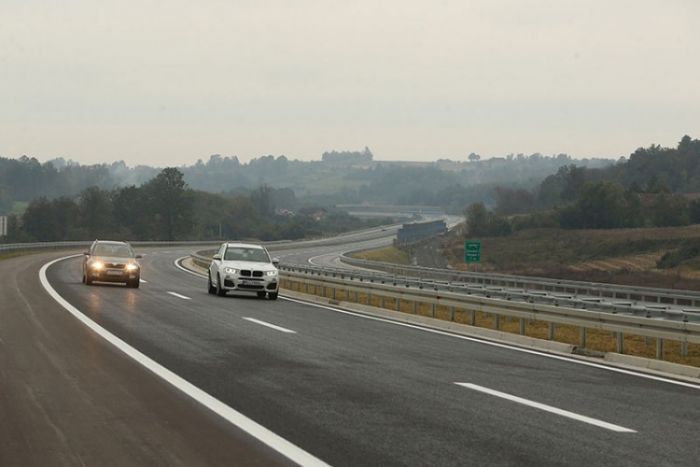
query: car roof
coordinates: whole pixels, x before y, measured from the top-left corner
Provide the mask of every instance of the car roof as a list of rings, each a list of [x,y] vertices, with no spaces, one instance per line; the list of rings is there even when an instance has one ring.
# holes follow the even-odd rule
[[[249,248],[264,249],[264,247],[260,245],[256,244],[249,243],[233,242],[228,242],[226,243],[227,247],[244,247]]]
[[[93,243],[100,244],[105,244],[124,245],[129,245],[129,243],[128,242],[118,241],[113,241],[99,240],[95,240],[95,242]]]

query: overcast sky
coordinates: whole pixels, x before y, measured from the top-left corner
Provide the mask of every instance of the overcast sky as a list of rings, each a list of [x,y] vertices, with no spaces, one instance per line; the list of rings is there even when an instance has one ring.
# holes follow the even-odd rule
[[[185,165],[215,153],[247,159],[268,154],[316,160],[324,150],[371,148],[378,159],[430,160],[439,157],[463,159],[472,151],[486,157],[517,153],[567,153],[575,157],[627,155],[637,147],[656,143],[673,147],[685,133],[700,139],[700,1],[576,0],[391,1],[131,0],[0,0],[0,155],[16,157],[25,153],[45,160],[59,155],[85,163],[125,160],[128,164]]]

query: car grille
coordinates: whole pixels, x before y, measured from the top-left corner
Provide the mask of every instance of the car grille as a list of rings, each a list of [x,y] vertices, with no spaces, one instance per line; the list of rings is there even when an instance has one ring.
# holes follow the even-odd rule
[[[111,269],[124,269],[126,265],[125,264],[113,263],[105,263],[105,267]]]
[[[261,277],[263,276],[263,272],[261,271],[241,270],[240,272],[240,276],[243,277]]]

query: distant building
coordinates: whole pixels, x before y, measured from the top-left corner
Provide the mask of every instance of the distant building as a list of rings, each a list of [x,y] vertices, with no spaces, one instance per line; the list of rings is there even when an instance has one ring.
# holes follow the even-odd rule
[[[397,243],[402,244],[407,244],[412,243],[434,236],[443,234],[448,231],[445,221],[441,220],[428,222],[403,224],[402,228],[397,231]]]

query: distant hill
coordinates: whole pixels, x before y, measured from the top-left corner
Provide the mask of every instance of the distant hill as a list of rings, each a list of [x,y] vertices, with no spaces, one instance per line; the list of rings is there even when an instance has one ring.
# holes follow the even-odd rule
[[[212,155],[207,162],[199,160],[193,165],[179,167],[190,187],[207,192],[235,194],[247,193],[261,185],[291,189],[300,202],[309,204],[368,203],[436,205],[460,212],[468,202],[491,199],[494,186],[500,184],[529,188],[535,187],[548,175],[556,173],[559,168],[575,163],[584,167],[603,167],[612,163],[610,159],[592,159],[574,160],[568,156],[517,155],[481,160],[477,156],[468,161],[440,160],[436,162],[408,162],[375,160],[369,148],[359,151],[333,151],[324,153],[322,161],[302,161],[289,159],[285,156],[263,156],[242,164],[236,156]],[[83,165],[60,158],[41,163],[35,158],[23,156],[19,158],[0,158],[0,214],[40,196],[51,198],[62,196],[74,197],[90,185],[105,189],[134,185],[139,186],[156,176],[162,168],[140,165],[131,168],[121,161],[110,164]]]

